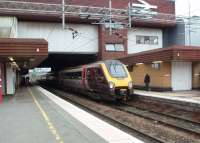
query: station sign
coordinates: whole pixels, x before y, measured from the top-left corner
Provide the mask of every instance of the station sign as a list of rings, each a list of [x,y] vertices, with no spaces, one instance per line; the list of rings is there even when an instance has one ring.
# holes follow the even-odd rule
[[[136,0],[140,3],[132,3],[131,6],[131,15],[135,16],[140,15],[147,14],[148,16],[148,14],[152,15],[156,15],[157,14],[156,9],[157,11],[158,7],[159,6],[153,5],[149,3],[144,0]]]
[[[137,8],[148,9],[157,9],[158,7],[159,6],[149,4],[149,3],[144,0],[136,0],[140,3],[132,3],[132,7],[136,8],[135,7]]]

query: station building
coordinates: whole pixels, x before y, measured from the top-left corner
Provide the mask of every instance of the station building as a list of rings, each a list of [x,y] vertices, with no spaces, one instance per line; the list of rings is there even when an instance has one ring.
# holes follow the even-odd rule
[[[117,15],[115,19],[119,20],[119,17],[126,17],[122,21],[128,21],[127,13],[129,2],[133,9],[134,15],[131,16],[131,28],[125,28],[113,30],[111,34],[105,23],[101,24],[102,15],[107,15],[109,4],[109,0],[75,0],[65,1],[65,18],[66,28],[62,29],[62,0],[56,0],[52,1],[44,0],[16,0],[14,1],[0,1],[0,50],[4,50],[0,53],[1,71],[1,75],[3,83],[4,94],[14,94],[14,92],[7,92],[11,89],[15,89],[16,83],[19,83],[16,72],[22,73],[24,69],[32,68],[39,65],[45,67],[50,67],[56,71],[64,67],[78,65],[99,60],[112,59],[119,59],[128,65],[133,78],[134,83],[136,87],[140,87],[144,86],[144,75],[148,72],[151,77],[151,81],[150,85],[152,89],[171,90],[189,90],[198,87],[199,81],[194,76],[198,70],[199,51],[197,47],[186,47],[184,43],[179,44],[184,35],[177,36],[177,27],[175,15],[175,0],[116,0],[112,1],[112,12]],[[152,11],[137,9],[144,6],[149,7]],[[183,75],[181,77],[180,70]]]
[[[134,81],[136,88],[143,89],[144,87],[144,77],[147,73],[151,76],[151,81],[150,85],[152,90],[161,91],[176,91],[183,90],[200,89],[200,65],[199,60],[200,62],[199,55],[200,46],[199,35],[200,33],[198,23],[199,17],[195,16],[190,18],[191,22],[185,21],[180,21],[176,23],[176,25],[167,29],[163,30],[164,35],[163,36],[163,47],[153,50],[136,52],[126,57],[121,59],[125,63],[130,66],[130,71]]]

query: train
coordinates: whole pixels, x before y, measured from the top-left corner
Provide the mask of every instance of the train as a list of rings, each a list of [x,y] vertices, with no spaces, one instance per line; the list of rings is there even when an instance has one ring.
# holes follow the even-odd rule
[[[101,61],[93,63],[72,68],[69,68],[59,71],[56,79],[51,73],[47,79],[49,80],[53,80],[61,87],[65,88],[65,89],[74,91],[86,94],[95,98],[114,101],[119,100],[126,101],[130,99],[133,95],[134,90],[133,87],[133,82],[129,73],[126,66],[123,64],[118,60],[104,60],[106,61]]]

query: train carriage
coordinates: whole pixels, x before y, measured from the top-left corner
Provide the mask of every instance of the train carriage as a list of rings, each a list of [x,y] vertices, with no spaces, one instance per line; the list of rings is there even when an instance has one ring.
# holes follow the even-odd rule
[[[88,94],[92,93],[91,95],[102,98],[108,100],[127,100],[133,93],[133,85],[132,80],[127,69],[125,65],[123,65],[120,61],[116,60],[105,60],[107,61],[102,61],[70,69],[67,69],[59,72],[59,83],[63,86],[69,89],[74,89],[72,90],[83,92]]]

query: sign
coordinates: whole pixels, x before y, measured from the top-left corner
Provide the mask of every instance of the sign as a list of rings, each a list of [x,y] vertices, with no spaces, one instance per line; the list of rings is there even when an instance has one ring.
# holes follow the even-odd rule
[[[147,2],[144,0],[136,0],[140,3],[132,3],[132,7],[135,7],[143,9],[156,9],[159,8],[155,5],[152,5]]]
[[[144,17],[149,18],[153,18],[151,17],[157,14],[157,12],[155,11],[158,7],[156,5],[152,5],[143,0],[136,0],[140,3],[132,3],[131,11],[131,15],[134,16],[141,18],[146,18]]]

